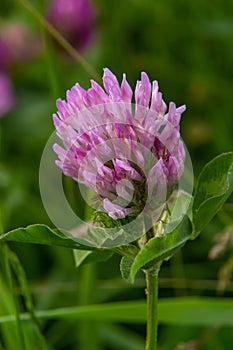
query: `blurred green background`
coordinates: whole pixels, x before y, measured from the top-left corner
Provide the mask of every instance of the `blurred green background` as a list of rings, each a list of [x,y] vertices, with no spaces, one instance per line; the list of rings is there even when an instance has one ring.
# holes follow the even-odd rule
[[[101,76],[103,67],[109,67],[120,80],[124,71],[133,87],[142,70],[147,72],[151,80],[158,80],[165,102],[175,101],[177,105],[186,104],[187,110],[182,117],[181,132],[192,159],[195,176],[199,173],[204,164],[218,154],[232,150],[233,118],[232,90],[233,74],[233,2],[229,0],[222,1],[146,0],[122,0],[114,1],[95,0],[96,18],[93,24],[94,38],[81,53]],[[9,0],[0,4],[0,31],[9,23],[20,22],[27,26],[29,34],[28,40],[34,49],[29,58],[19,60],[7,68],[7,74],[12,83],[15,96],[15,105],[0,118],[1,136],[0,187],[1,215],[5,232],[17,227],[37,223],[52,225],[43,207],[40,197],[38,180],[40,158],[47,140],[54,130],[51,116],[56,110],[55,102],[58,97],[64,98],[66,90],[78,81],[83,87],[88,88],[91,77],[78,62],[73,59],[56,44],[39,22],[23,5],[21,1]],[[118,256],[114,256],[109,262],[87,267],[75,268],[72,251],[60,248],[19,244],[9,245],[18,256],[26,272],[36,309],[42,309],[98,302],[144,299],[144,281],[141,275],[132,287],[120,279]],[[214,238],[224,231],[233,236],[233,206],[231,197],[215,218],[196,241],[188,243],[183,250],[162,266],[160,277],[160,298],[183,296],[233,297],[233,284],[230,280],[232,271],[232,243],[227,241],[227,248],[219,258],[212,260],[207,256],[215,243]],[[42,323],[43,333],[51,349],[143,349],[144,324],[97,325],[80,323],[70,320],[53,320]],[[223,325],[216,327],[163,325],[159,329],[159,349],[209,349],[213,350],[230,349],[233,341],[233,330]],[[45,14],[49,1],[31,1],[39,13]],[[194,346],[181,344],[193,339],[201,341]],[[0,338],[4,339],[4,326]],[[96,340],[92,344],[90,337]]]

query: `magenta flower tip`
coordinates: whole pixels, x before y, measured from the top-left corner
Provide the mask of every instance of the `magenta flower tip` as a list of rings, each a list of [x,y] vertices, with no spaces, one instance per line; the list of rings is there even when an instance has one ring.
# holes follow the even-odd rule
[[[110,202],[108,198],[105,198],[103,201],[104,208],[108,213],[109,216],[115,220],[120,219],[122,219],[126,217],[129,213],[133,211],[131,208],[123,208],[120,206],[111,202]]]
[[[9,112],[14,105],[15,101],[15,98],[12,85],[10,80],[6,74],[1,72],[0,73],[0,117],[2,117],[8,112]]]

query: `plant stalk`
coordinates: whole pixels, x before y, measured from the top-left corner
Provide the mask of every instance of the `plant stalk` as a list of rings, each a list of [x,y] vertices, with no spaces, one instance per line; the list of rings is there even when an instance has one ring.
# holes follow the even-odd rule
[[[146,278],[146,282],[147,286],[146,290],[147,298],[147,324],[146,345],[146,350],[157,350],[158,316],[157,308],[158,300],[158,279],[159,269],[160,265],[157,265],[152,268],[145,270]]]

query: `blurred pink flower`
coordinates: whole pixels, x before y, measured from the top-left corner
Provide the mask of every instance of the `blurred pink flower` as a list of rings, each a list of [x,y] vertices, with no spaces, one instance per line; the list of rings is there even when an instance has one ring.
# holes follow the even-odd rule
[[[0,69],[5,70],[15,65],[21,64],[33,57],[33,55],[41,51],[42,47],[39,39],[34,36],[27,25],[23,23],[17,22],[3,22],[0,28]]]
[[[4,116],[13,106],[14,104],[14,95],[11,82],[5,73],[0,72],[0,117]]]
[[[6,40],[3,40],[1,32],[0,33],[0,68],[1,72],[3,70],[5,71],[9,66],[10,55],[10,51],[8,46],[5,41]]]
[[[76,49],[81,50],[87,47],[91,43],[96,31],[95,24],[96,12],[93,3],[89,0],[52,0],[48,7],[46,16],[49,21]]]
[[[108,68],[104,69],[103,83],[105,90],[94,81],[91,81],[91,88],[86,91],[78,83],[66,92],[67,101],[57,100],[58,113],[53,115],[55,127],[58,135],[63,142],[65,149],[57,144],[54,145],[54,149],[60,159],[55,162],[62,170],[64,174],[91,188],[96,192],[101,210],[105,210],[112,219],[122,218],[132,213],[138,214],[144,207],[148,197],[150,197],[150,206],[161,206],[160,201],[164,201],[163,192],[167,195],[172,186],[177,183],[184,169],[185,152],[183,143],[180,138],[179,126],[181,114],[186,110],[185,105],[177,108],[174,102],[170,102],[168,110],[159,90],[157,80],[151,83],[146,73],[141,72],[141,80],[137,82],[134,94],[135,105],[132,104],[133,93],[124,73],[121,86],[116,77]]]

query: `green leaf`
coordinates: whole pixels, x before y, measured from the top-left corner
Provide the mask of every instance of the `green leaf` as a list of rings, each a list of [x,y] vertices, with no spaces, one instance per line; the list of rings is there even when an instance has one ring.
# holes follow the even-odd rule
[[[125,232],[122,228],[117,226],[117,227],[108,228],[104,227],[96,227],[92,226],[94,227],[89,227],[87,230],[87,238],[89,242],[98,248],[109,247],[109,248],[117,246],[121,246],[126,243],[125,242]]]
[[[127,256],[123,256],[120,263],[120,269],[123,280],[124,279],[128,282],[129,282],[129,278],[132,265],[134,261],[134,259]]]
[[[48,226],[44,225],[37,224],[35,225],[31,225],[25,228],[18,228],[0,236],[0,242],[7,241],[13,241],[25,243],[40,244],[59,246],[75,249],[88,250],[94,249],[84,245],[82,245],[67,237],[66,235],[59,231],[50,229]]]
[[[228,152],[230,153],[225,153],[218,156],[209,162],[204,168],[199,176],[197,184],[196,192],[194,198],[193,208],[193,212],[194,234],[192,238],[195,238],[211,220],[222,205],[233,191],[233,152]]]
[[[126,244],[128,245],[122,245],[117,247],[111,248],[111,250],[123,256],[126,256],[130,258],[134,258],[139,253],[140,249],[135,245],[131,244]]]
[[[160,299],[158,305],[158,313],[159,323],[161,324],[202,326],[212,327],[217,325],[226,326],[233,326],[233,320],[232,316],[233,306],[233,298],[185,297],[177,298],[173,298]],[[146,301],[133,301],[97,304],[83,306],[77,307],[73,306],[71,307],[48,310],[39,310],[34,313],[38,319],[62,319],[85,320],[90,320],[98,322],[103,321],[111,322],[142,323],[146,323]],[[15,315],[10,315],[0,316],[0,324],[15,322]],[[20,319],[25,321],[30,319],[30,315],[27,313],[20,314]]]
[[[192,195],[182,190],[179,190],[175,199],[173,198],[171,207],[169,204],[168,206],[170,214],[166,220],[165,228],[166,232],[170,232],[176,228],[182,220],[185,214],[186,215],[190,218],[191,221],[192,213],[192,207],[191,203],[193,198]]]
[[[74,250],[74,254],[76,267],[78,267],[85,264],[97,262],[105,261],[109,259],[113,254],[113,252],[109,250],[105,249],[97,249],[95,250],[90,251],[86,250]]]
[[[21,294],[24,299],[25,306],[28,311],[30,315],[31,320],[34,327],[34,332],[37,338],[40,343],[40,346],[42,350],[47,350],[48,348],[44,337],[40,329],[40,326],[34,312],[33,300],[31,295],[27,281],[26,275],[22,265],[16,254],[12,251],[9,250],[9,254],[10,260],[11,265],[19,284]]]
[[[187,216],[185,216],[179,226],[174,230],[172,232],[166,233],[161,236],[150,239],[136,257],[132,265],[130,273],[129,279],[133,284],[136,273],[139,269],[143,267],[147,264],[152,262],[154,265],[159,262],[171,256],[180,248],[181,248],[190,237],[192,230],[191,222]]]

